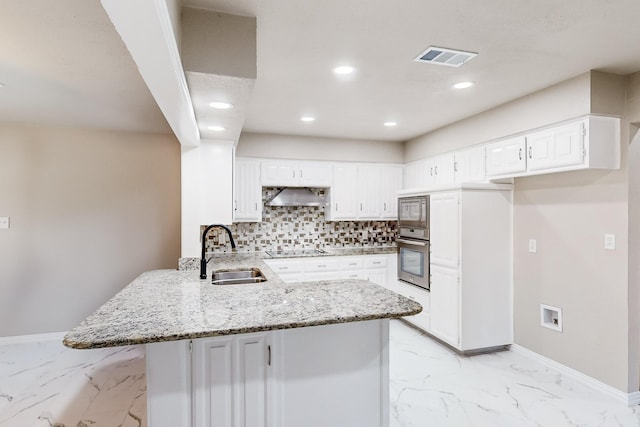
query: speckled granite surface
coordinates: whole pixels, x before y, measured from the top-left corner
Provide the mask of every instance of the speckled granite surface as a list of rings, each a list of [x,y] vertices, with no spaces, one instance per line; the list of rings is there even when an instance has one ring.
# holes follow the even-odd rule
[[[323,247],[324,253],[320,253],[303,255],[293,255],[289,256],[283,255],[279,255],[278,258],[284,258],[315,257],[338,256],[376,255],[379,254],[388,254],[397,252],[397,246],[363,246],[361,247],[349,247],[331,248]],[[199,270],[200,266],[200,258],[180,258],[178,264],[178,270]],[[252,255],[267,259],[271,258],[270,255],[264,252],[250,252],[243,255]],[[214,254],[212,257],[223,256],[223,254]]]
[[[344,280],[287,284],[281,281],[262,260],[263,254],[243,254],[216,255],[209,264],[209,278],[212,270],[258,267],[269,281],[259,284],[215,286],[208,280],[200,280],[197,271],[158,270],[143,273],[64,337],[64,345],[74,348],[95,348],[138,344],[225,335],[386,318],[395,318],[418,314],[422,308],[418,303],[367,281],[359,280]]]

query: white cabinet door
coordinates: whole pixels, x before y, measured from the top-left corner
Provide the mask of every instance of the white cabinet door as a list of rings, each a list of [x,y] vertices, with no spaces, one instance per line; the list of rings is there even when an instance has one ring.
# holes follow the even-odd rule
[[[360,166],[358,169],[358,219],[379,219],[381,216],[382,201],[381,200],[381,168],[378,166]]]
[[[330,187],[332,183],[332,171],[331,164],[329,163],[301,162],[298,171],[297,176],[299,180],[298,185],[306,187]]]
[[[397,280],[390,280],[388,283],[387,288],[421,304],[423,308],[422,312],[413,316],[408,316],[403,319],[426,331],[431,331],[430,318],[431,309],[430,307],[431,293],[414,285]]]
[[[430,295],[431,313],[430,320],[431,332],[439,338],[457,347],[459,346],[460,330],[460,301],[459,278],[457,270],[440,267],[432,266],[431,271],[431,290]]]
[[[525,171],[527,167],[525,151],[526,144],[524,135],[489,144],[486,147],[486,170],[487,176],[496,176]]]
[[[358,173],[357,166],[353,165],[335,165],[333,172],[333,184],[330,191],[330,207],[327,211],[329,220],[348,219],[356,219],[358,215],[358,211],[359,203],[357,195],[358,187]]]
[[[463,183],[484,181],[486,177],[486,170],[485,147],[483,146],[469,149],[461,150],[454,153],[454,171],[455,175],[454,179],[456,183]]]
[[[230,337],[218,337],[193,340],[193,379],[194,419],[196,427],[264,427],[267,423],[267,407],[266,403],[268,388],[268,349],[267,334],[250,334]]]
[[[296,168],[294,164],[283,162],[282,163],[278,162],[263,161],[261,167],[261,182],[262,186],[286,186],[288,185],[293,186],[297,185]]]
[[[431,264],[436,264],[453,268],[458,268],[459,263],[460,237],[460,229],[459,194],[456,192],[444,192],[430,195],[430,241],[431,247],[430,260]]]
[[[397,220],[398,216],[397,205],[397,194],[402,188],[402,166],[389,165],[391,166],[383,166],[381,175],[382,179],[381,186],[382,212],[381,219],[388,219]]]
[[[260,179],[260,174],[261,170],[259,161],[243,159],[236,159],[235,163],[234,184],[234,209],[233,216],[234,222],[260,222],[262,219],[262,189]]]
[[[556,168],[581,164],[584,160],[584,121],[579,122],[534,133],[527,135],[527,169],[532,171],[536,170]]]
[[[434,185],[445,185],[454,183],[454,156],[451,152],[447,154],[441,155],[433,158],[433,181]]]
[[[386,269],[373,269],[365,271],[365,279],[380,286],[387,287],[387,273]]]
[[[404,166],[404,178],[403,187],[404,189],[413,188],[425,187],[427,184],[429,169],[426,159],[420,159],[422,160],[415,161],[408,163]]]

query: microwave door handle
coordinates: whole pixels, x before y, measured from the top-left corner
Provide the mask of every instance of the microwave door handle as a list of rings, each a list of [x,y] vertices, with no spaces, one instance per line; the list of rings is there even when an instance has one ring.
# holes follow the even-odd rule
[[[419,246],[423,246],[421,247],[427,246],[427,242],[413,241],[402,239],[396,239],[396,242],[405,244]]]

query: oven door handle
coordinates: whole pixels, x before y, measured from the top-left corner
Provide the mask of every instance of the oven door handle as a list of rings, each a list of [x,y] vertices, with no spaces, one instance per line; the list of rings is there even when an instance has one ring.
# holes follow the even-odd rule
[[[424,247],[428,245],[428,243],[427,242],[413,241],[402,239],[396,239],[396,242],[399,243],[407,244],[409,245],[420,246]]]

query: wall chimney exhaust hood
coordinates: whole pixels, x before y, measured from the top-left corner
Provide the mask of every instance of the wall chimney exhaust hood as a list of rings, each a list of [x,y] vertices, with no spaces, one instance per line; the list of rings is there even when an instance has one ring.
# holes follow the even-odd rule
[[[267,206],[304,206],[317,207],[326,205],[324,197],[316,195],[315,193],[308,188],[285,187],[264,203]]]

